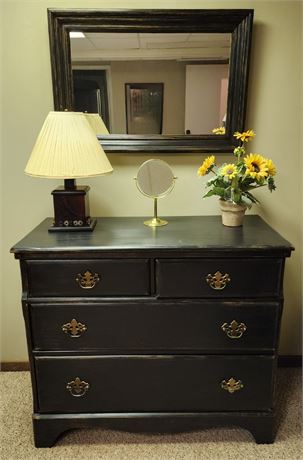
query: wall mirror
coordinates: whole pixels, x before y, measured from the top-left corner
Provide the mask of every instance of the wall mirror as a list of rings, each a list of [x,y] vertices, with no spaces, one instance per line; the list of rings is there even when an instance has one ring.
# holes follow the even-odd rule
[[[236,144],[233,132],[244,130],[253,17],[254,10],[92,10],[48,9],[48,15],[54,100],[55,110],[67,109],[100,113],[110,133],[97,136],[106,152],[218,152],[231,152]],[[226,134],[217,135],[212,133],[212,129],[224,125]]]

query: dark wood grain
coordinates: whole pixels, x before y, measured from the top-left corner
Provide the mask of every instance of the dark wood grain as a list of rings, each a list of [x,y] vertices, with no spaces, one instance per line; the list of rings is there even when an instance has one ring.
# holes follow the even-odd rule
[[[55,357],[36,357],[35,361],[38,389],[39,409],[43,413],[135,412],[158,412],[162,410],[185,412],[197,411],[262,410],[269,410],[273,405],[272,379],[276,363],[272,356],[261,356],[179,355],[124,355],[122,356],[103,356]],[[66,388],[67,383],[78,377],[89,383],[90,387],[83,397],[73,397]],[[232,394],[221,388],[221,382],[232,377],[243,382],[243,388]]]
[[[62,296],[66,297],[71,296],[78,297],[117,296],[141,296],[150,294],[150,277],[149,260],[139,259],[126,259],[122,260],[114,259],[110,260],[106,259],[98,260],[64,261],[61,260],[43,261],[34,260],[28,262],[29,292],[30,296],[43,296],[58,297]],[[79,275],[83,274],[88,270],[93,274],[98,274],[99,280],[93,288],[87,289],[83,289],[76,280]]]
[[[248,258],[234,259],[231,257],[226,256],[226,258],[210,259],[206,258],[190,260],[182,259],[164,259],[162,258],[157,261],[157,269],[158,291],[159,297],[169,298],[173,297],[180,298],[189,298],[214,297],[218,299],[235,298],[252,298],[256,297],[261,298],[279,296],[281,289],[281,279],[284,267],[282,259],[256,259],[252,260]],[[210,287],[206,280],[209,274],[213,276],[218,271],[223,275],[227,274],[230,280],[222,290],[216,290]]]
[[[67,178],[65,187],[61,186],[52,191],[54,207],[54,222],[52,227],[50,227],[49,231],[55,231],[62,230],[67,231],[71,229],[79,232],[78,223],[81,222],[81,232],[84,228],[91,230],[91,223],[89,205],[89,200],[88,196],[90,187],[86,186],[75,186],[75,180]],[[66,223],[69,228],[66,228]]]
[[[226,227],[222,225],[220,216],[203,216],[167,217],[168,225],[160,228],[150,228],[143,225],[144,217],[107,217],[99,218],[93,233],[61,234],[51,234],[47,231],[52,222],[51,218],[46,219],[37,227],[11,249],[18,258],[22,254],[28,258],[35,254],[39,255],[43,254],[43,258],[52,254],[63,257],[66,252],[68,258],[88,257],[85,253],[89,253],[90,258],[105,256],[110,252],[119,257],[129,251],[136,257],[140,254],[149,254],[149,251],[157,251],[161,256],[168,251],[186,254],[192,254],[196,257],[209,254],[213,257],[219,257],[223,254],[242,257],[246,254],[260,256],[289,256],[293,248],[291,244],[283,238],[269,226],[258,216],[247,215],[243,227]]]
[[[33,301],[28,305],[32,325],[33,349],[37,352],[48,353],[52,351],[63,354],[70,353],[89,353],[93,351],[99,354],[148,353],[158,354],[177,353],[223,353],[227,354],[260,353],[266,354],[274,352],[276,345],[281,306],[280,302],[234,301],[227,302],[190,300],[176,302],[147,299],[138,299],[137,301],[125,300],[121,302],[116,300],[83,302],[79,301],[50,302],[38,303]],[[221,327],[225,322],[229,323],[234,320],[244,323],[247,329],[239,339],[231,339],[223,332]],[[62,331],[62,325],[70,322],[74,317],[88,328],[81,336],[74,338]]]
[[[157,413],[153,412],[135,413],[134,412],[77,414],[42,414],[34,413],[33,418],[35,445],[38,447],[51,447],[64,432],[71,429],[94,427],[99,427],[136,432],[143,432],[160,433],[158,432],[175,433],[185,431],[223,427],[237,426],[247,430],[253,435],[257,443],[273,443],[277,429],[276,414],[274,411],[259,412],[255,411],[243,412],[233,411],[231,412],[181,412],[167,413],[163,412]]]

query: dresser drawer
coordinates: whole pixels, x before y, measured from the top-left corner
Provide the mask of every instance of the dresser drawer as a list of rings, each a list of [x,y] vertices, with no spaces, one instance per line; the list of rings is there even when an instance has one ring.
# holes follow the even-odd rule
[[[166,356],[161,355],[145,356],[112,356],[60,358],[38,357],[35,361],[39,408],[41,412],[81,413],[98,412],[123,412],[196,411],[209,410],[213,411],[266,410],[272,408],[272,381],[275,362],[272,357],[241,356],[237,357],[192,355]]]
[[[251,302],[232,302],[200,301],[182,302],[154,301],[150,302],[142,300],[141,302],[109,302],[82,304],[33,304],[29,306],[33,346],[34,350],[79,351],[97,351],[102,354],[131,352],[182,353],[199,351],[233,353],[272,351],[276,345],[280,306],[278,302],[255,303]]]
[[[85,297],[89,296],[93,297],[97,296],[148,295],[150,292],[150,265],[148,259],[126,259],[122,260],[118,259],[111,260],[103,259],[99,260],[57,260],[47,261],[33,260],[27,261],[29,286],[29,292],[30,296],[70,296]]]
[[[255,298],[270,297],[279,295],[281,286],[283,265],[281,259],[242,259],[222,258],[220,259],[194,259],[190,260],[178,259],[158,259],[156,267],[157,291],[160,297],[187,297],[191,298],[200,297],[214,297],[218,298],[235,297]]]

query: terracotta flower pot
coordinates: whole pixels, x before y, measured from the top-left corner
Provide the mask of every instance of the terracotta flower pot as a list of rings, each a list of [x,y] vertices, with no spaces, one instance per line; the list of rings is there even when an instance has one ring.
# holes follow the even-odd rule
[[[220,199],[219,202],[222,213],[222,221],[223,225],[231,227],[242,226],[245,213],[246,209],[246,206],[242,205],[238,205],[230,201],[225,201]]]

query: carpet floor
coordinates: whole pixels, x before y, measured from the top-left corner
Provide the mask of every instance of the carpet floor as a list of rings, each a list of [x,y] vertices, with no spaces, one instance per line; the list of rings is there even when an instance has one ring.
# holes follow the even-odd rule
[[[30,376],[28,372],[1,372],[0,377],[1,413],[0,440],[0,458],[7,460],[46,460],[51,459],[74,460],[180,460],[295,460],[303,458],[302,426],[302,391],[301,387],[302,377],[300,368],[280,368],[278,375],[278,405],[281,416],[276,442],[272,444],[256,444],[250,433],[245,430],[234,428],[224,428],[174,434],[142,434],[105,430],[101,428],[70,431],[60,438],[53,448],[38,449],[34,447],[31,422],[32,402],[30,383]]]

